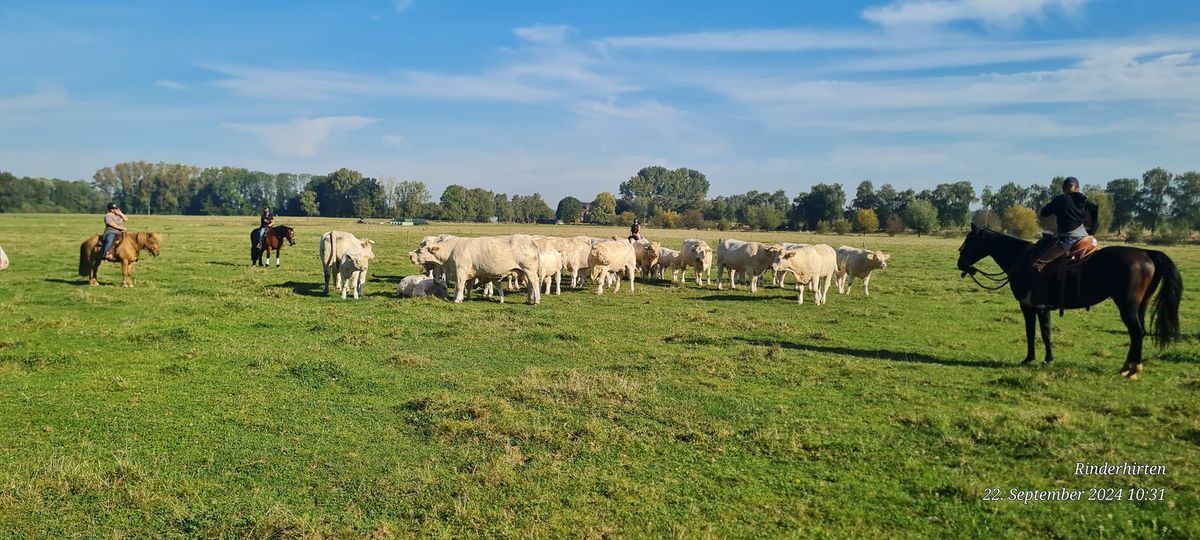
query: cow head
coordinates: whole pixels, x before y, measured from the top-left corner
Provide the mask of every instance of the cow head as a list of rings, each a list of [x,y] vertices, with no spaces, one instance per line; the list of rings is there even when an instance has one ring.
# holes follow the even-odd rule
[[[871,252],[867,252],[868,265],[874,268],[883,269],[887,269],[887,262],[890,257],[891,256],[880,251],[873,251]]]
[[[374,242],[371,240],[365,238],[360,240],[361,249],[363,254],[369,259],[374,259],[375,255],[373,252],[373,248]]]

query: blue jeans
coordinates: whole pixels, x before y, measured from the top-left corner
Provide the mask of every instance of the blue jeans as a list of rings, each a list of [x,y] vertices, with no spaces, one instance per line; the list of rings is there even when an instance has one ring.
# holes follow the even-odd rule
[[[1054,235],[1055,241],[1063,247],[1063,249],[1069,251],[1077,241],[1087,236],[1086,230],[1082,225],[1074,230],[1066,232],[1059,232]]]
[[[269,227],[264,226],[260,228],[259,233],[258,243],[262,244],[265,240],[265,235]]]
[[[116,237],[119,233],[118,231],[106,231],[104,234],[102,255],[107,255],[112,247],[115,241]]]

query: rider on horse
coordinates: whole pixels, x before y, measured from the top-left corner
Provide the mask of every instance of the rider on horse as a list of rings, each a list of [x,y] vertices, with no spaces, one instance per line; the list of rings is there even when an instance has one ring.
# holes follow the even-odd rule
[[[107,206],[107,212],[104,217],[105,229],[103,236],[103,245],[102,252],[106,260],[111,261],[115,260],[112,252],[114,243],[117,236],[126,230],[124,225],[126,217],[115,202],[110,202]]]
[[[1082,238],[1094,234],[1097,222],[1098,206],[1081,193],[1079,181],[1074,177],[1067,177],[1062,184],[1062,194],[1056,196],[1040,210],[1040,217],[1056,216],[1056,233],[1052,236],[1047,235],[1035,250],[1036,255],[1029,270],[1030,284],[1030,295],[1029,304],[1040,310],[1050,309],[1054,306],[1049,305],[1046,278],[1042,273],[1046,265],[1065,254]]]
[[[258,241],[255,249],[262,249],[265,238],[265,235],[269,228],[274,225],[275,218],[269,207],[264,207],[260,219],[260,227]]]
[[[627,239],[634,243],[643,239],[643,235],[641,233],[641,223],[636,219],[634,223],[631,227],[631,232]]]

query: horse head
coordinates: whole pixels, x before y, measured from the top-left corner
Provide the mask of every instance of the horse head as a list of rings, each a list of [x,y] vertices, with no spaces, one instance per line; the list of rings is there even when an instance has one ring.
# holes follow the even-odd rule
[[[153,256],[158,257],[160,253],[161,234],[154,232],[143,232],[138,234],[138,240],[142,248],[148,250]]]
[[[295,246],[295,235],[293,227],[281,226],[286,232],[285,238],[291,246]]]
[[[974,264],[990,254],[987,245],[987,237],[992,231],[986,227],[980,227],[972,223],[971,230],[967,235],[959,249],[959,255],[957,263],[958,269],[965,275],[974,271]]]

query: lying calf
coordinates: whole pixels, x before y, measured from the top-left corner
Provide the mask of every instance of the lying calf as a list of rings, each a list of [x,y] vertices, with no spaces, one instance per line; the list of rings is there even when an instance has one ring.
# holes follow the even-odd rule
[[[442,297],[446,295],[447,290],[446,286],[437,279],[424,275],[411,275],[404,278],[397,286],[397,293],[403,297],[423,297],[427,296]]]

